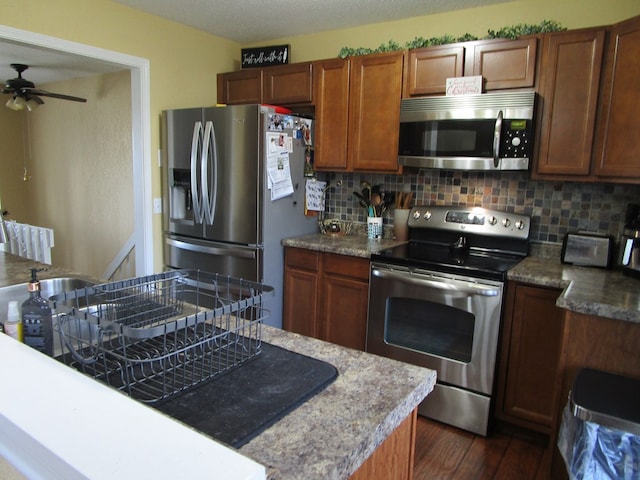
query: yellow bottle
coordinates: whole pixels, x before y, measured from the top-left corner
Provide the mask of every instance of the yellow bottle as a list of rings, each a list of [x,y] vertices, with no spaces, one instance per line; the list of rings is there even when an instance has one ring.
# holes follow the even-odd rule
[[[23,341],[23,329],[22,322],[19,310],[19,303],[16,301],[10,301],[8,305],[7,320],[4,326],[5,333],[15,339],[21,342]]]

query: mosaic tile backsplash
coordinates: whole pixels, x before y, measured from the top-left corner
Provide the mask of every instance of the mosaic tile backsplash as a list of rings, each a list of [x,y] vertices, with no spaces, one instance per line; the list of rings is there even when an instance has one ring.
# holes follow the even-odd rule
[[[566,232],[578,230],[610,235],[618,240],[622,232],[628,203],[640,203],[640,186],[615,184],[533,181],[527,172],[463,172],[428,170],[421,170],[417,174],[391,175],[330,173],[326,179],[330,182],[326,195],[325,217],[366,224],[366,213],[352,192],[361,190],[360,183],[367,180],[371,185],[381,185],[383,191],[396,191],[413,192],[414,198],[412,205],[435,205],[478,206],[531,216],[530,240],[536,242],[561,243]],[[385,214],[384,224],[391,226],[393,222],[393,208]],[[392,233],[392,228],[385,228],[385,236]]]

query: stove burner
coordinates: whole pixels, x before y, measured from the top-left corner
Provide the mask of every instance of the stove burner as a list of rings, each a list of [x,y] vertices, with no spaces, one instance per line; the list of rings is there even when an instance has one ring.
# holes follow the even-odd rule
[[[500,280],[506,279],[506,272],[525,257],[528,251],[528,237],[530,218],[526,216],[479,208],[451,207],[414,207],[410,215],[409,226],[409,243],[372,255],[372,260],[415,268]]]

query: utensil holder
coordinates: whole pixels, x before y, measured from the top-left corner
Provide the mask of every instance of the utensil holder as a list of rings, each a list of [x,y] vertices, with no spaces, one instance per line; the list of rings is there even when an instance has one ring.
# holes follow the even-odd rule
[[[367,217],[367,237],[370,239],[379,239],[383,237],[383,217]]]
[[[408,221],[410,209],[398,209],[398,208],[394,210],[394,236],[395,240],[400,241],[408,241]]]

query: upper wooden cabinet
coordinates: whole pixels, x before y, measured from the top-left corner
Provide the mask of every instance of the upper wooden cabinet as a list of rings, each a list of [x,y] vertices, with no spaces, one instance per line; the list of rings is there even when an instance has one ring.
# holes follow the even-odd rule
[[[402,52],[394,52],[353,57],[346,60],[334,59],[314,63],[315,145],[314,168],[320,171],[329,171],[395,173],[399,171],[397,160],[398,146],[398,132],[404,56]]]
[[[484,77],[484,87],[485,91],[534,87],[536,78],[537,37],[515,40],[484,40],[411,50],[407,51],[407,60],[403,93],[405,97],[429,95],[441,95],[446,93],[446,78],[454,77],[480,75]]]
[[[271,67],[263,69],[263,103],[278,105],[286,105],[308,103],[312,102],[312,63],[306,62],[275,67]]]
[[[640,103],[640,20],[639,16],[613,26],[605,60],[605,68],[598,111],[597,130],[593,161],[594,173],[598,180],[636,183],[640,182],[640,136],[638,132],[638,107]]]
[[[404,97],[431,95],[440,95],[445,93],[446,78],[463,76],[464,70],[464,47],[460,45],[454,46],[446,45],[435,47],[408,50],[405,68]]]
[[[314,156],[314,166],[317,170],[338,171],[347,171],[347,147],[349,100],[349,83],[350,61],[337,58],[329,60],[314,62],[313,67],[314,101],[315,105]]]
[[[472,42],[466,47],[465,70],[465,76],[480,75],[484,77],[485,83],[484,87],[486,91],[518,88],[535,87],[537,44],[538,39],[533,37],[523,39],[513,40],[492,40]]]
[[[217,76],[217,102],[225,104],[237,104],[262,103],[262,69],[249,69],[235,72],[222,73]]]
[[[402,52],[352,57],[351,62],[349,97],[349,128],[347,150],[348,161],[355,171],[398,172],[399,117],[402,88],[402,76],[404,56]]]
[[[544,36],[539,95],[536,163],[532,173],[533,178],[543,179],[624,183],[640,183],[640,135],[637,135],[637,106],[640,102],[640,91],[637,81],[640,71],[640,16],[610,27],[551,33]]]
[[[532,178],[544,178],[567,179],[567,175],[576,176],[587,176],[591,174],[591,162],[596,113],[605,39],[605,29],[599,28],[586,30],[557,32],[545,35],[542,48],[540,89],[537,108],[538,118],[538,148],[537,161],[532,171]]]
[[[244,70],[219,74],[217,78],[217,85],[218,103],[233,104],[264,103],[278,105],[289,105],[311,103],[312,99],[312,64],[308,62],[262,68]]]

